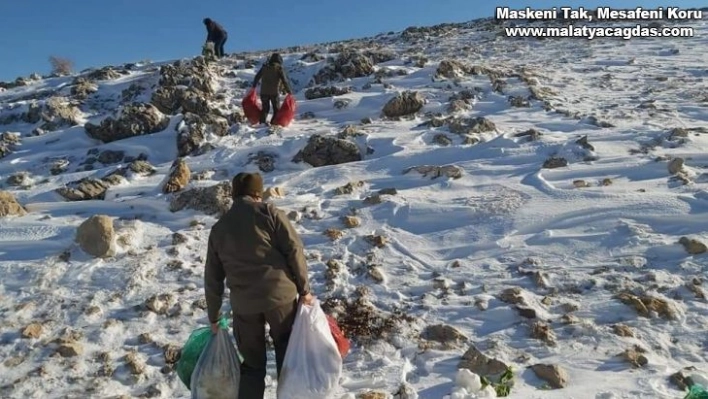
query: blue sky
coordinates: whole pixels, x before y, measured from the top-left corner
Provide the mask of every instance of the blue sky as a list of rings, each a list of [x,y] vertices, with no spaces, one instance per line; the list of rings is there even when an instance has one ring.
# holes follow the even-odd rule
[[[226,53],[338,40],[373,35],[383,32],[402,30],[409,26],[429,25],[446,22],[462,22],[477,18],[493,16],[496,5],[520,8],[533,4],[536,9],[557,6],[605,6],[609,4],[616,8],[671,6],[679,3],[684,7],[708,6],[708,1],[686,0],[668,2],[652,1],[524,1],[510,0],[506,2],[467,0],[272,0],[265,1],[215,0],[1,0],[0,5],[0,80],[10,80],[36,72],[44,74],[49,72],[48,56],[55,55],[72,59],[77,69],[144,60],[159,61],[197,55],[207,35],[201,19],[210,17],[223,25],[230,34],[225,47]]]

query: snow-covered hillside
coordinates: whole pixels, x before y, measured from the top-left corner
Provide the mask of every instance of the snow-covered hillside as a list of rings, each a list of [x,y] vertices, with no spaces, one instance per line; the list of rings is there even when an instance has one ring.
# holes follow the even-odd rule
[[[229,201],[229,180],[240,171],[262,171],[270,200],[289,212],[306,245],[314,291],[354,341],[353,352],[345,359],[341,398],[476,398],[462,389],[470,377],[457,369],[468,368],[493,380],[510,367],[513,373],[510,398],[682,398],[674,373],[708,373],[708,308],[705,291],[708,194],[708,24],[693,21],[697,36],[689,39],[569,40],[510,39],[490,20],[385,33],[374,38],[281,50],[298,98],[298,116],[291,126],[277,130],[250,127],[243,119],[239,104],[267,53],[235,54],[209,66],[200,59],[106,67],[75,76],[25,79],[0,90],[0,344],[0,396],[4,398],[187,398],[188,393],[171,366],[191,331],[206,324],[201,275],[209,229]],[[275,398],[275,384],[271,376],[267,392]]]

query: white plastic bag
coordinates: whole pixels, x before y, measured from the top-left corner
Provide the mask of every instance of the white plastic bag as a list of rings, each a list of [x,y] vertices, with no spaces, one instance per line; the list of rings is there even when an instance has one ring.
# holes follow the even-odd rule
[[[325,314],[320,305],[316,299],[312,306],[300,304],[294,323],[283,364],[277,388],[277,399],[327,399],[331,397],[334,391],[338,387],[342,369],[342,360],[335,341],[333,337]]]
[[[192,399],[233,399],[238,397],[240,378],[240,364],[238,354],[233,341],[227,329],[219,328],[217,333],[212,335],[208,343],[201,354],[192,374],[190,383]]]

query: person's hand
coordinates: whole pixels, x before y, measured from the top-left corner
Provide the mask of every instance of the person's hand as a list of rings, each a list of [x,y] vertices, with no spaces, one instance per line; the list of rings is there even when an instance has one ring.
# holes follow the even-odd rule
[[[314,303],[315,297],[310,293],[308,293],[303,296],[300,296],[300,300],[299,298],[300,303],[310,306]]]
[[[219,329],[218,323],[211,323],[211,330],[213,334],[217,334]]]

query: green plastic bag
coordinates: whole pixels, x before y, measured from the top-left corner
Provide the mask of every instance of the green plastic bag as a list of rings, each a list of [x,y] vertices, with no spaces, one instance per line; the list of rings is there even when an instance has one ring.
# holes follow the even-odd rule
[[[708,392],[704,387],[699,384],[695,384],[693,385],[692,385],[689,392],[684,398],[685,399],[708,399]]]
[[[192,374],[202,352],[211,338],[212,334],[211,327],[203,327],[195,330],[191,333],[181,352],[181,355],[176,367],[177,373],[181,381],[185,384],[187,388],[191,390],[190,383]],[[226,330],[228,329],[228,320],[225,318],[221,318],[218,323],[219,327]]]

